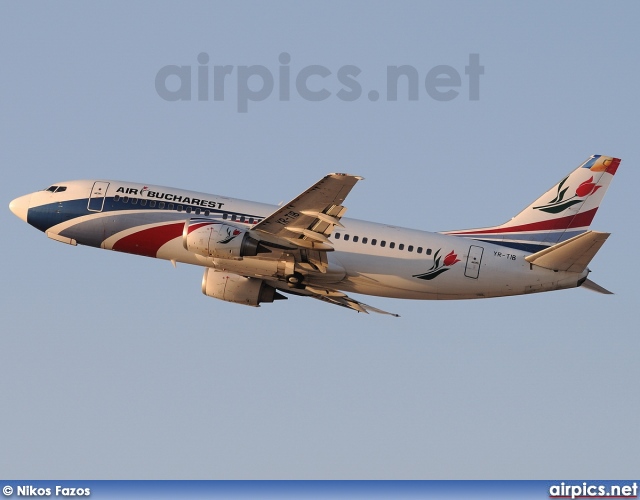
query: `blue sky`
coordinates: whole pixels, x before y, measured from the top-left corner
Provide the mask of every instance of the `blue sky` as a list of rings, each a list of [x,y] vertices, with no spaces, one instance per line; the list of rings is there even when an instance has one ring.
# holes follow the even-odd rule
[[[634,205],[638,183],[638,6],[631,2],[393,2],[227,2],[64,2],[54,3],[2,2],[0,6],[0,144],[4,276],[3,283],[0,388],[5,403],[0,434],[3,475],[24,478],[374,479],[626,478],[636,474],[639,467],[637,291],[633,250],[639,245]],[[499,224],[517,213],[593,153],[624,159],[592,227],[613,233],[591,265],[593,280],[617,293],[608,297],[580,289],[521,297],[457,302],[423,302],[361,297],[367,303],[401,314],[401,318],[359,314],[300,297],[253,309],[209,299],[200,293],[201,268],[56,243],[13,216],[8,209],[9,200],[62,180],[97,178],[120,179],[178,187],[274,203],[294,197],[328,172],[345,171],[365,177],[347,198],[348,216],[427,230],[459,229]],[[289,101],[279,100],[278,83],[268,97],[238,113],[239,66],[261,65],[278,77],[282,52],[289,53],[291,81],[308,65],[325,66],[332,75],[308,80],[313,89],[327,88],[331,95],[318,103],[301,98],[292,82]],[[208,67],[233,65],[223,101],[197,100],[197,56],[204,51],[209,57]],[[156,75],[165,65],[192,66],[192,100],[170,102],[157,95]],[[423,85],[430,69],[446,64],[462,76],[458,96],[447,102],[431,98]],[[402,85],[396,102],[385,99],[387,66],[412,65],[421,78],[418,99],[410,102]],[[362,97],[349,103],[338,98],[340,67],[357,66]],[[479,81],[479,100],[470,100],[465,68],[474,53],[485,70]],[[368,99],[371,89],[381,93],[378,101]]]

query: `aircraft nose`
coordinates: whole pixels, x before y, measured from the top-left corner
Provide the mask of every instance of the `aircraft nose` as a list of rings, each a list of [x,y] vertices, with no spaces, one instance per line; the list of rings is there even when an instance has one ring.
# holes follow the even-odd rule
[[[30,203],[31,193],[17,198],[10,202],[9,208],[15,215],[27,223],[27,215]]]

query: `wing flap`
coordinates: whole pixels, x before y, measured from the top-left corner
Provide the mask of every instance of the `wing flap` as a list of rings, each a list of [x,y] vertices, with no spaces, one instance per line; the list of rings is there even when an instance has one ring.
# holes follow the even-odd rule
[[[322,301],[338,305],[349,308],[353,310],[367,314],[371,312],[398,317],[398,314],[385,311],[380,309],[355,300],[347,296],[339,297],[328,295],[319,295],[313,294],[312,297]]]
[[[389,312],[383,310],[363,303],[351,298],[345,294],[339,291],[333,289],[315,286],[307,286],[303,289],[297,290],[288,289],[278,286],[278,290],[287,293],[292,293],[303,296],[311,297],[321,301],[337,305],[367,314],[371,312],[387,315],[395,317],[400,317],[398,314]]]
[[[580,273],[584,271],[589,263],[602,246],[610,234],[594,231],[587,231],[579,235],[528,256],[524,259],[532,264],[556,271],[564,271]]]
[[[300,247],[313,250],[328,251],[334,250],[329,238],[335,226],[342,226],[340,220],[346,211],[346,207],[342,206],[344,200],[358,180],[362,180],[362,177],[346,174],[333,173],[326,176],[301,194],[258,223],[253,229],[268,236],[275,236]]]

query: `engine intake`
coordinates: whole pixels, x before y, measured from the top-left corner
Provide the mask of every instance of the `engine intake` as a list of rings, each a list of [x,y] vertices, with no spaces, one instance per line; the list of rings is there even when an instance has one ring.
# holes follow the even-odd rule
[[[258,240],[250,236],[248,231],[243,228],[216,221],[199,219],[190,219],[185,222],[183,233],[183,247],[192,252],[209,257],[222,258],[236,258],[256,256],[260,252]]]
[[[256,307],[262,302],[271,303],[275,300],[287,299],[288,298],[278,293],[275,288],[265,283],[262,279],[250,278],[215,270],[210,268],[206,268],[203,276],[202,285],[202,292],[207,296],[235,303]]]

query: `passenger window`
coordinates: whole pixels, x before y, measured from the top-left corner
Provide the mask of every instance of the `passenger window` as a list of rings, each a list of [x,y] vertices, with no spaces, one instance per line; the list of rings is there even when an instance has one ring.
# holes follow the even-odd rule
[[[223,214],[223,218],[224,220],[228,219],[228,214],[226,213]]]
[[[417,252],[418,253],[422,253],[423,249],[422,247],[418,247]]]
[[[404,244],[399,244],[399,250],[404,250]]]
[[[146,206],[147,202],[148,201],[144,199],[140,201],[140,205],[142,206]]]
[[[386,245],[386,241],[384,240],[383,240],[380,242],[380,246],[383,247],[387,246]]]
[[[395,242],[390,242],[389,246],[391,249],[395,248]]]
[[[408,251],[411,252],[413,252],[414,247],[411,245],[408,246]]]
[[[347,234],[344,235],[344,240],[347,241],[349,240],[349,235]]]
[[[157,201],[153,200],[149,202],[149,206],[152,208],[156,206],[156,202]]]
[[[240,222],[243,223],[245,222],[245,216],[240,216]]]
[[[180,212],[184,211],[183,210],[183,206],[182,205],[178,205],[177,207],[177,211]]]
[[[205,216],[209,216],[210,215],[210,211],[207,209],[205,209],[204,214]]]
[[[359,240],[359,236],[354,236],[353,238],[353,242],[358,242]]]
[[[186,213],[190,214],[192,211],[192,207],[188,206],[186,208]]]
[[[200,208],[196,208],[195,210],[195,214],[198,215],[201,213],[201,209]]]
[[[171,202],[168,206],[168,210],[174,210],[174,204],[172,203]]]
[[[236,221],[236,216],[234,213],[231,217],[232,222],[233,221]]]
[[[131,200],[131,204],[134,205],[138,203],[138,199],[136,198],[132,198]]]
[[[334,239],[340,239],[340,233],[335,233],[334,237],[336,238]]]
[[[254,220],[251,216],[248,220],[248,223],[252,225],[254,224]]]
[[[123,196],[122,202],[124,203],[128,203],[129,198],[126,195],[124,198]]]
[[[120,196],[119,195],[115,195],[114,197],[114,201],[117,202],[120,200]]]
[[[364,244],[366,244],[368,242],[368,238],[367,237],[363,237],[362,242]]]
[[[371,244],[375,246],[377,242],[377,241],[376,239],[372,239]]]
[[[432,251],[431,249],[427,249],[426,251],[426,255],[431,255]]]

